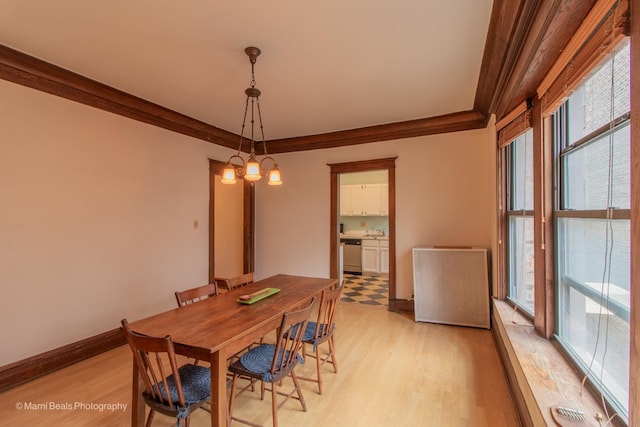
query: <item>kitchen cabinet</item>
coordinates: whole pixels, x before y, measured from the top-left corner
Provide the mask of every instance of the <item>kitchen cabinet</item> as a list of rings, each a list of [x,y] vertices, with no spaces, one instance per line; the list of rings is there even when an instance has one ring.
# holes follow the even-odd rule
[[[343,216],[384,216],[388,215],[388,184],[365,184],[361,185],[340,185],[340,214]]]
[[[352,194],[352,185],[340,185],[340,196],[339,200],[340,204],[340,216],[349,216],[353,215],[351,199],[352,197],[351,192]]]
[[[362,239],[362,273],[385,274],[389,274],[389,243],[388,239]]]
[[[388,184],[381,184],[380,192],[381,198],[381,215],[384,216],[388,216],[389,212],[388,193]]]
[[[379,273],[379,245],[377,240],[373,239],[362,239],[362,273]]]
[[[379,273],[389,274],[389,240],[379,240]]]

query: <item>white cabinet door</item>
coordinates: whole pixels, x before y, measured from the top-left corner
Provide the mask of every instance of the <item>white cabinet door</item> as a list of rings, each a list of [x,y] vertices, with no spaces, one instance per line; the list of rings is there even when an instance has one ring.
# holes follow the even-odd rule
[[[380,192],[381,200],[381,215],[384,216],[388,216],[389,212],[389,207],[388,198],[389,200],[388,191],[388,184],[381,184]]]
[[[358,216],[364,216],[363,196],[363,192],[362,185],[350,185],[351,199],[351,211],[352,211],[351,215]]]
[[[340,215],[345,216],[388,216],[388,184],[368,184],[364,185],[340,185]]]
[[[379,273],[380,265],[379,261],[380,253],[378,241],[374,239],[362,239],[362,273]]]
[[[340,185],[340,216],[348,216],[353,215],[351,207],[351,187],[353,186],[347,185]]]
[[[362,269],[363,273],[378,273],[378,266],[379,248],[375,247],[368,247],[362,246]]]
[[[379,272],[381,273],[388,274],[389,272],[389,248],[387,247],[380,247],[379,252],[380,250],[380,267]]]
[[[382,215],[382,207],[381,188],[381,184],[368,184],[362,186],[362,208],[364,215],[369,216],[378,216]]]
[[[340,185],[340,215],[345,216],[359,216],[363,215],[362,194],[362,185]]]

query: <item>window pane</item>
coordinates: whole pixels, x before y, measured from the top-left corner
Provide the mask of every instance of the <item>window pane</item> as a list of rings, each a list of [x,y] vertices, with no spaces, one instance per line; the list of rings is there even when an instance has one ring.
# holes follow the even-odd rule
[[[509,297],[526,311],[533,315],[534,311],[534,266],[533,217],[527,216],[518,216],[514,215],[509,217]]]
[[[512,203],[511,210],[533,210],[533,152],[532,131],[531,129],[519,137],[511,143],[512,157],[512,176],[511,187]]]
[[[629,375],[629,361],[630,259],[630,220],[619,220],[562,218],[558,222],[558,250],[559,310],[559,335],[564,343],[573,351],[586,369],[591,365],[591,373],[595,380],[603,385],[622,409],[627,410]]]
[[[570,118],[569,123],[569,144],[573,143],[609,122],[610,120],[630,111],[630,51],[628,42],[625,42],[619,49],[612,60],[608,60],[583,83],[570,97],[568,102]],[[614,73],[613,78],[613,102],[612,99],[612,64]],[[612,104],[614,110],[612,115],[611,110]]]
[[[612,140],[608,134],[593,142],[580,147],[568,153],[565,157],[565,209],[586,210],[602,210],[612,207],[624,209],[629,209],[630,205],[630,127],[628,123],[614,132]],[[611,174],[611,188],[608,188],[609,174]]]

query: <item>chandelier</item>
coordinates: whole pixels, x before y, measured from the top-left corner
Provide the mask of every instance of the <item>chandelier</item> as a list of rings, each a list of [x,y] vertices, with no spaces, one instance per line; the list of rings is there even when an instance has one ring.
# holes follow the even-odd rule
[[[236,177],[240,177],[251,182],[259,181],[263,176],[268,176],[268,185],[281,185],[282,183],[278,166],[274,159],[268,155],[266,142],[264,137],[264,133],[259,102],[260,90],[255,87],[256,83],[254,73],[254,66],[258,57],[262,51],[256,47],[246,47],[245,52],[249,57],[251,65],[251,77],[250,87],[245,90],[246,97],[245,110],[237,153],[229,158],[223,172],[223,176],[221,182],[225,184],[236,184]],[[246,161],[240,156],[244,138],[245,126],[249,110],[249,101],[251,101],[250,117],[251,123],[250,146],[250,153]],[[254,125],[256,111],[259,125],[264,156],[260,162],[256,159]],[[264,161],[272,162],[271,168],[267,169],[263,166]],[[238,159],[241,164],[237,165],[232,164],[233,159]]]

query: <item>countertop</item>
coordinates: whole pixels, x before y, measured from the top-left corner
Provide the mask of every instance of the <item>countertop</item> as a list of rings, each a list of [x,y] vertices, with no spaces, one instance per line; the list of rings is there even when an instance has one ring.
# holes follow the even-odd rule
[[[377,234],[376,235],[362,234],[341,233],[340,238],[354,239],[373,240],[387,240],[390,238],[387,236],[385,236]]]

